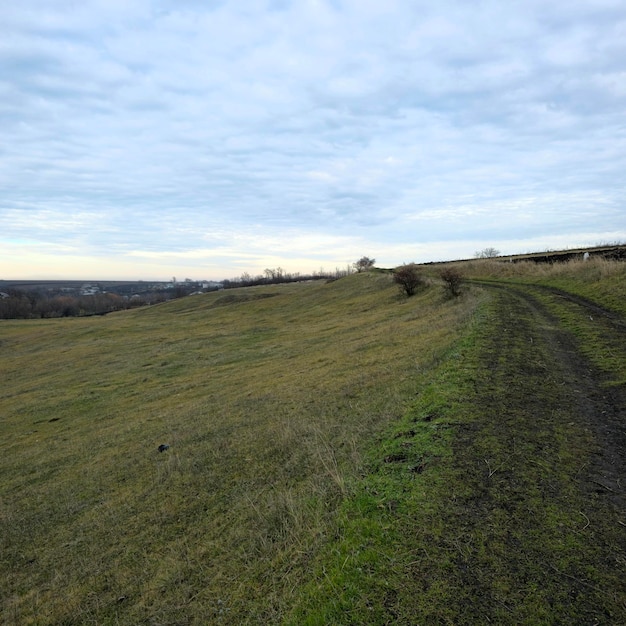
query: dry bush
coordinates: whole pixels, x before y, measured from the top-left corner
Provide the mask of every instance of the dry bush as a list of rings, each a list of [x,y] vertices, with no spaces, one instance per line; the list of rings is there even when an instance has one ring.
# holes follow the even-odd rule
[[[418,267],[415,263],[411,263],[399,267],[394,270],[394,281],[399,287],[402,292],[408,297],[410,297],[414,295],[420,287],[425,287],[427,282],[423,275],[419,271]]]
[[[440,276],[444,283],[444,288],[447,294],[452,297],[458,297],[461,293],[461,288],[463,281],[463,275],[457,268],[449,267],[441,271]]]

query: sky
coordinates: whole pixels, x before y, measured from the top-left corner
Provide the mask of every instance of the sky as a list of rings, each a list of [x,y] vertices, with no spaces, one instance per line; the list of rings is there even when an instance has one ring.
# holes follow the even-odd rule
[[[0,3],[0,278],[153,279],[224,279],[277,267],[302,273],[343,269],[366,254],[382,268],[406,263],[469,258],[487,247],[511,254],[626,241],[626,2],[622,0],[428,0],[19,0]]]

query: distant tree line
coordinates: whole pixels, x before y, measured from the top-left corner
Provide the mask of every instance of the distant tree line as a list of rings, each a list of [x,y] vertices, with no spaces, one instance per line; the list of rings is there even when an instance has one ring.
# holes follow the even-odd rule
[[[52,295],[34,290],[26,290],[8,289],[0,298],[0,319],[25,319],[70,317],[102,315],[112,312],[156,303],[183,296],[189,293],[184,287],[178,285],[175,289],[144,293],[130,297],[108,292],[89,295],[74,295],[56,294]]]
[[[269,268],[264,270],[263,274],[253,276],[246,272],[239,277],[222,281],[224,289],[252,286],[299,282],[311,280],[334,280],[348,275],[352,273],[352,269],[349,265],[346,269],[341,269],[337,268],[333,271],[327,271],[322,268],[318,272],[314,272],[310,274],[290,273],[281,268]]]

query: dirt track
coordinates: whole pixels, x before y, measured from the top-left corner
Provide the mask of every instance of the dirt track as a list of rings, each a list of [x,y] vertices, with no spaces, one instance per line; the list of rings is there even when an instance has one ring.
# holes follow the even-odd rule
[[[609,376],[595,368],[579,350],[576,341],[560,324],[558,320],[527,291],[509,287],[505,289],[511,300],[508,304],[510,317],[514,318],[520,309],[525,308],[531,312],[536,323],[537,336],[548,348],[553,361],[545,365],[555,377],[560,375],[563,381],[554,381],[562,387],[562,394],[573,404],[572,413],[584,427],[591,431],[595,445],[595,449],[587,467],[577,476],[582,483],[586,483],[586,491],[602,493],[622,515],[621,519],[626,523],[626,394],[623,386],[611,386]],[[626,349],[626,321],[614,312],[608,310],[593,302],[561,290],[544,287],[533,287],[549,294],[553,298],[563,299],[578,310],[578,314],[596,321],[602,327],[603,341],[617,349]]]
[[[567,330],[552,311],[551,299],[568,308],[568,315],[596,319],[598,340],[618,351],[626,351],[626,323],[619,316],[581,298],[560,291],[489,284],[493,299],[491,318],[473,374],[473,391],[467,401],[477,417],[460,427],[455,450],[455,469],[465,478],[466,490],[451,496],[449,549],[456,552],[459,575],[456,614],[462,616],[456,623],[487,623],[626,624],[626,395],[623,385],[609,385],[609,376],[593,366],[583,354],[575,337]]]

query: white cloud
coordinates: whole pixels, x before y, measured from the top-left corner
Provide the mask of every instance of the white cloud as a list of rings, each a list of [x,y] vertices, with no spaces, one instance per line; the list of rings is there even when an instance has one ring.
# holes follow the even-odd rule
[[[107,254],[119,255],[109,266],[119,272],[128,251],[144,251],[141,262],[161,273],[160,259],[213,260],[226,277],[247,262],[256,268],[267,257],[279,264],[343,264],[350,256],[368,254],[389,265],[426,252],[420,242],[442,255],[492,239],[532,242],[578,238],[596,231],[599,239],[625,221],[623,172],[626,168],[626,8],[618,0],[470,5],[450,0],[437,4],[400,0],[384,3],[363,0],[249,1],[89,0],[83,3],[30,0],[0,5],[0,243],[27,239],[38,244],[19,250],[0,274],[24,272],[38,249],[48,251],[68,246],[100,263]]]

